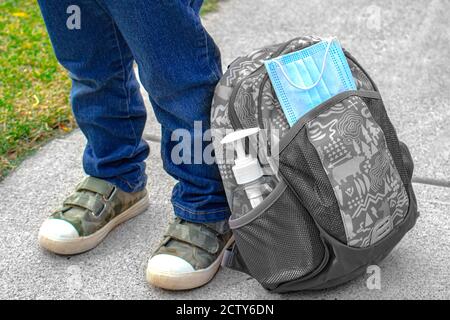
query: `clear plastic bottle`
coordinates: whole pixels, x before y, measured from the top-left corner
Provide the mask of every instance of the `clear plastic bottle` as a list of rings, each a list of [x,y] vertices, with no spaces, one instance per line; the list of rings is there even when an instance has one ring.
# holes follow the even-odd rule
[[[258,206],[275,188],[277,181],[274,176],[263,176],[258,179],[252,182],[243,185],[239,185],[233,192],[232,197],[232,210],[234,218],[238,218],[244,215],[254,208]]]
[[[233,192],[231,209],[234,217],[236,218],[246,214],[246,213],[260,204],[273,190],[278,181],[275,176],[268,176],[263,174],[263,171],[257,159],[253,158],[251,154],[246,154],[242,140],[259,132],[259,128],[249,128],[251,129],[239,130],[227,135],[222,141],[222,144],[229,143],[233,143],[236,152],[236,156],[232,170],[238,186]]]

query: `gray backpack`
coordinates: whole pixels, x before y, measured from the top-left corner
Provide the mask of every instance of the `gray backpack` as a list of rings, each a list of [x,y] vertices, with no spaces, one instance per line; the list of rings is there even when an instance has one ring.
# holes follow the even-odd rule
[[[224,255],[223,265],[249,274],[268,290],[275,292],[285,292],[333,287],[350,280],[366,272],[366,268],[383,260],[403,237],[414,225],[418,216],[417,205],[411,182],[413,170],[413,162],[407,146],[399,141],[376,86],[367,73],[348,52],[344,51],[358,90],[340,93],[317,107],[300,119],[293,127],[289,127],[264,66],[264,60],[302,49],[318,42],[321,38],[308,36],[265,47],[233,61],[216,87],[211,114],[212,131],[236,130],[257,127],[267,132],[263,144],[270,150],[270,144],[278,143],[278,154],[257,151],[262,164],[263,157],[275,159],[278,164],[279,183],[264,201],[243,216],[233,213],[229,221],[236,242]],[[213,136],[214,150],[228,200],[231,205],[231,196],[237,185],[231,169],[233,164],[222,160],[228,148]],[[270,142],[270,131],[281,132],[278,140]]]

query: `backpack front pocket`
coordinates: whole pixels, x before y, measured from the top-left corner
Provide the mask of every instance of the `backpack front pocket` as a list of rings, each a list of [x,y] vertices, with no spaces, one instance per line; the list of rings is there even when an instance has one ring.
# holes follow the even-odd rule
[[[364,93],[353,91],[334,98],[320,106],[294,126],[281,143],[279,161],[281,174],[316,221],[326,232],[347,245],[355,247],[367,247],[381,240],[403,221],[408,210],[409,200],[403,183],[387,145],[384,133],[372,116],[364,99]],[[372,100],[378,95],[374,91],[367,94]]]
[[[318,230],[314,221],[292,191],[282,180],[273,192],[257,207],[242,217],[235,219],[230,219],[230,227],[232,228],[239,254],[247,269],[246,271],[267,289],[271,290],[283,283],[299,279],[317,271],[324,263],[326,259],[326,252]]]

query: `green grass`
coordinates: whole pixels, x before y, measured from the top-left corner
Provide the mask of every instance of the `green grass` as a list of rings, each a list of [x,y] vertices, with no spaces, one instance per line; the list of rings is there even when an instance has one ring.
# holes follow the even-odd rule
[[[203,15],[205,14],[216,10],[218,5],[218,0],[205,0],[201,9],[200,13]]]
[[[70,131],[76,126],[71,111],[68,100],[70,85],[70,81],[66,73],[56,60],[37,4],[35,0],[0,0],[0,181],[4,178],[9,171],[13,169],[28,155],[35,151],[38,147],[51,138]],[[216,9],[218,0],[205,0],[200,14],[205,14]]]
[[[67,75],[58,64],[53,54],[49,40],[35,0],[1,0],[0,5],[0,180],[28,154],[32,152],[45,141],[54,136],[71,130],[75,126],[68,102],[68,96],[70,84]]]

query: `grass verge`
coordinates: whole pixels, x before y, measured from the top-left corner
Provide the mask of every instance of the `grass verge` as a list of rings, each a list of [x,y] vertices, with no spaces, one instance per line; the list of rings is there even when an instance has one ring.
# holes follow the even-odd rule
[[[218,4],[218,0],[205,0],[202,7],[200,12],[202,16],[203,15],[213,11],[217,10]]]
[[[54,57],[52,50],[37,4],[34,0],[5,0],[0,3],[0,180],[26,156],[51,137],[69,131],[75,126],[68,103],[69,79]]]
[[[66,73],[56,60],[37,4],[35,0],[1,0],[0,5],[0,181],[26,157],[51,138],[71,131],[76,125],[72,115],[68,100],[70,85],[70,81]],[[206,0],[201,10],[202,15],[215,10],[219,0]]]

